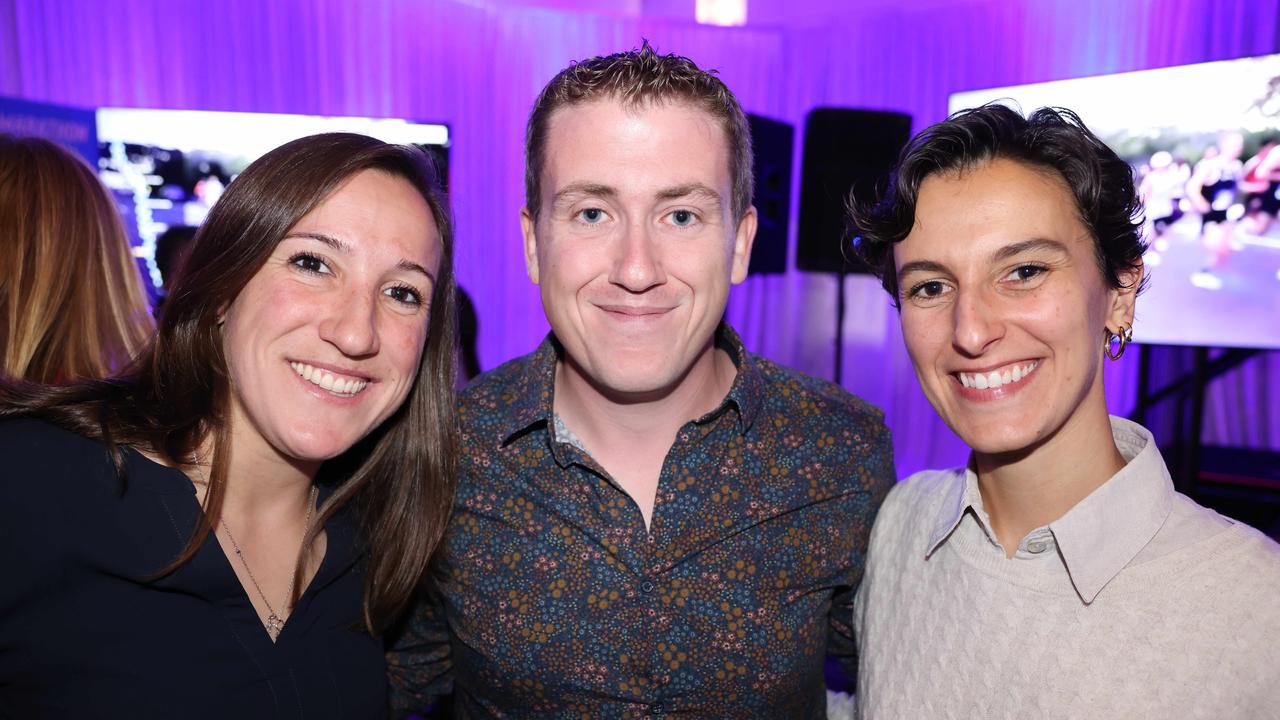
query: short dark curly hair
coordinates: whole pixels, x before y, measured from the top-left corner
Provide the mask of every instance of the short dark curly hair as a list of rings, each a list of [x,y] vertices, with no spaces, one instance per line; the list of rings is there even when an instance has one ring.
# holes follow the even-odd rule
[[[1146,246],[1141,234],[1142,208],[1135,186],[1132,168],[1086,127],[1076,113],[1063,108],[1041,108],[1025,118],[1017,111],[1002,104],[992,103],[961,111],[919,133],[904,148],[882,199],[864,208],[850,201],[851,221],[861,237],[856,245],[859,255],[879,277],[899,308],[901,304],[893,255],[893,244],[902,241],[914,227],[916,204],[923,181],[934,174],[960,173],[977,168],[999,157],[1056,173],[1071,191],[1081,219],[1093,237],[1098,267],[1111,288],[1125,287],[1122,276],[1140,267]]]
[[[714,71],[701,69],[689,58],[673,54],[659,54],[645,40],[641,48],[577,62],[562,70],[543,88],[532,109],[526,129],[526,207],[535,219],[540,215],[541,173],[545,164],[546,141],[551,118],[557,109],[604,98],[614,99],[629,108],[643,108],[648,104],[675,100],[693,103],[719,121],[725,132],[729,151],[729,168],[732,185],[731,209],[735,221],[740,220],[751,205],[754,187],[752,143],[748,121],[736,97]]]

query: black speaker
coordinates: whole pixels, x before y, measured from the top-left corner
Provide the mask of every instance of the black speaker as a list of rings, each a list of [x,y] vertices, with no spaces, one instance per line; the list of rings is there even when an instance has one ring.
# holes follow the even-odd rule
[[[748,115],[753,144],[753,167],[755,186],[752,203],[757,208],[758,226],[749,266],[749,274],[785,274],[787,267],[787,251],[794,140],[794,128],[790,124],[755,115]]]
[[[870,272],[869,268],[856,261],[851,248],[855,237],[848,220],[847,205],[851,195],[860,204],[874,201],[887,184],[889,174],[901,150],[910,139],[911,117],[903,113],[832,108],[817,108],[806,117],[800,204],[797,265],[801,270],[824,272]]]

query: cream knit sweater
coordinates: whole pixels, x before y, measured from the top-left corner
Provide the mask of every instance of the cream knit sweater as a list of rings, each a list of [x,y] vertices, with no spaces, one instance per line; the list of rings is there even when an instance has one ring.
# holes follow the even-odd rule
[[[1280,547],[1257,531],[1224,518],[1175,493],[1147,431],[1126,421],[1113,420],[1113,432],[1129,466],[1105,485],[1056,523],[1030,534],[1010,559],[994,540],[971,471],[922,472],[895,486],[878,515],[855,611],[860,649],[858,708],[862,720],[954,718],[1280,718]],[[1121,560],[1099,589],[1081,590],[1097,573],[1080,549],[1105,547],[1112,537],[1136,537],[1135,553]],[[1149,509],[1124,504],[1164,496],[1168,503],[1144,537],[1140,516]],[[1098,534],[1093,543],[1067,540],[1086,513],[1108,515],[1083,524]]]

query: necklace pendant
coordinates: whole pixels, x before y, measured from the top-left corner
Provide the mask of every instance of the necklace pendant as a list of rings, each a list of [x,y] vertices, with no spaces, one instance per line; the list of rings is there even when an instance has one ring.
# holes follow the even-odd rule
[[[264,626],[268,634],[273,641],[277,640],[282,629],[283,623],[281,619],[273,612],[272,612],[265,621]]]

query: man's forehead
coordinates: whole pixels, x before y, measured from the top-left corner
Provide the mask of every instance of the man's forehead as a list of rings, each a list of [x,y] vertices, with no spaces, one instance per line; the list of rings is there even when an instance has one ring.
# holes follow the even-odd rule
[[[615,98],[601,98],[557,109],[548,125],[546,141],[543,149],[542,182],[561,187],[571,184],[598,183],[619,187],[649,180],[663,185],[697,183],[715,186],[729,181],[730,163],[728,140],[722,125],[709,113],[691,101],[681,100],[635,107]],[[559,188],[544,186],[544,191],[558,192]]]
[[[557,141],[570,142],[580,135],[582,128],[573,127],[575,132],[567,137],[555,131],[569,125],[588,124],[587,130],[600,128],[593,126],[604,118],[610,118],[615,122],[637,121],[650,117],[652,113],[667,110],[686,111],[683,119],[689,133],[698,133],[704,141],[722,143],[727,151],[728,145],[728,135],[723,122],[703,105],[692,99],[676,96],[625,99],[615,93],[565,104],[555,109],[548,117],[546,143],[548,147]]]

